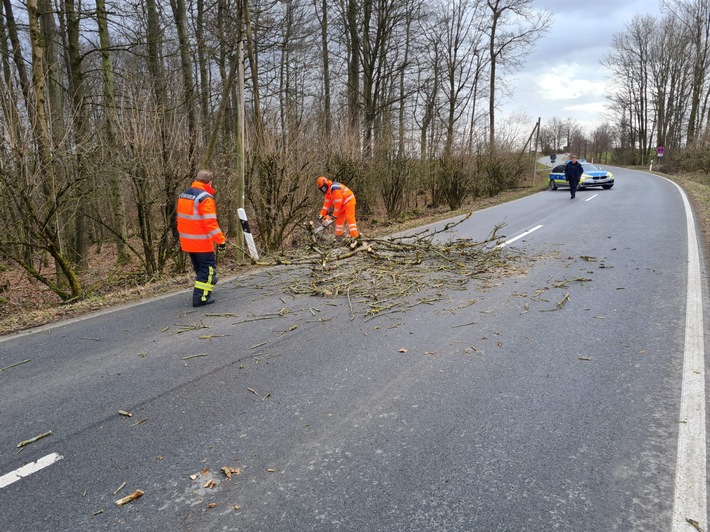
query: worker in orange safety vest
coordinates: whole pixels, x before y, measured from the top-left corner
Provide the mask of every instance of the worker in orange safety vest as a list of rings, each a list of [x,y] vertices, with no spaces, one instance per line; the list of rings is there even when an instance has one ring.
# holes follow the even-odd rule
[[[196,276],[192,299],[193,308],[214,303],[215,299],[211,295],[217,280],[216,261],[214,245],[217,244],[217,250],[222,251],[226,249],[226,239],[218,224],[215,201],[213,195],[215,191],[211,184],[214,177],[213,172],[206,170],[199,170],[196,179],[179,197],[177,205],[177,229],[179,234],[181,249],[189,254]]]
[[[332,181],[323,176],[317,177],[317,185],[319,189],[324,195],[324,201],[320,213],[319,220],[322,222],[329,219],[328,214],[332,206],[333,211],[332,216],[335,221],[335,236],[337,240],[342,240],[344,232],[344,224],[348,223],[349,236],[356,239],[360,237],[355,216],[355,211],[356,199],[354,194],[348,187],[343,184]]]

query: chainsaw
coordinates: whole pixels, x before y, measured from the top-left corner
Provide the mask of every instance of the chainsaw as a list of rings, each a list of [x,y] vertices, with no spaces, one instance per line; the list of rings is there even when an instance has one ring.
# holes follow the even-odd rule
[[[319,224],[317,226],[315,223],[311,222],[310,223],[313,233],[316,234],[322,232],[324,228],[325,228],[329,226],[333,223],[333,219],[328,217],[329,218],[323,218]]]

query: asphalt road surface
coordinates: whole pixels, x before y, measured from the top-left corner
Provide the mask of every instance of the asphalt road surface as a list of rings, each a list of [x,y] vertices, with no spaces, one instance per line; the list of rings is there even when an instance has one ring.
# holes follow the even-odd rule
[[[614,169],[618,180],[612,190],[581,190],[573,201],[566,190],[548,191],[477,213],[456,228],[459,236],[481,239],[503,221],[507,253],[520,255],[518,271],[451,292],[446,300],[369,320],[346,300],[288,296],[280,287],[288,268],[264,270],[217,285],[217,304],[198,310],[189,306],[189,291],[0,340],[0,390],[0,531],[142,530],[355,531],[690,530],[707,529],[704,345],[709,344],[701,316],[708,315],[707,274],[686,220],[684,197],[672,182],[641,172]],[[143,497],[118,507],[114,502],[140,489]],[[51,431],[50,435],[21,447],[17,444]]]

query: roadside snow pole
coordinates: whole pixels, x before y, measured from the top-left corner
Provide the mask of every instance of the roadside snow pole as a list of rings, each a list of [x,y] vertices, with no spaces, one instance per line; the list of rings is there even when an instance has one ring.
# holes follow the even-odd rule
[[[250,255],[252,259],[256,261],[259,257],[249,226],[246,213],[243,208],[238,208],[238,215],[240,220],[244,236],[248,249]]]

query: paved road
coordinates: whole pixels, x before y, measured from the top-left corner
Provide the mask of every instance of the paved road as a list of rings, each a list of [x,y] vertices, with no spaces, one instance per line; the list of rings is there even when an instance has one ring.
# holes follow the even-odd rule
[[[675,518],[676,475],[688,460],[678,457],[679,426],[697,426],[681,415],[681,391],[687,340],[688,236],[682,198],[673,183],[639,172],[616,170],[617,182],[612,190],[582,190],[573,201],[566,191],[549,191],[477,213],[457,228],[461,236],[483,238],[500,221],[509,242],[503,252],[522,255],[517,273],[450,293],[447,300],[373,320],[350,312],[347,301],[285,296],[281,270],[262,271],[218,286],[219,302],[206,310],[190,308],[187,292],[0,341],[0,368],[31,359],[0,374],[0,530],[261,530],[265,531],[346,530],[669,530]],[[683,518],[696,519],[705,530],[706,508],[680,505],[682,525],[694,530]],[[139,488],[146,494],[120,508],[113,502]],[[17,443],[51,430],[53,434],[18,450]],[[707,272],[702,271],[701,307],[707,312]],[[36,472],[10,483],[13,472],[26,465]],[[223,467],[235,469],[230,479],[219,470]],[[689,373],[704,376],[702,364]],[[705,457],[704,437],[697,453]]]

